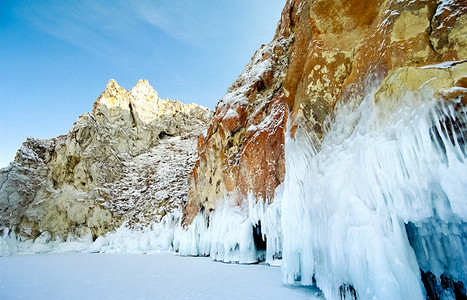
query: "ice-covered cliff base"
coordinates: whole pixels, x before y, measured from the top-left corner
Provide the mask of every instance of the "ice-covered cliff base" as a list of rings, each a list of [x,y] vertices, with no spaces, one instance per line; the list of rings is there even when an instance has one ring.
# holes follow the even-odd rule
[[[293,140],[288,133],[286,140],[286,174],[284,182],[277,189],[274,201],[270,204],[250,196],[238,207],[231,194],[220,200],[216,209],[208,217],[202,211],[186,231],[180,225],[180,215],[167,215],[163,222],[141,231],[130,231],[123,227],[115,233],[99,238],[92,245],[88,240],[81,250],[93,252],[152,252],[158,249],[174,250],[183,255],[210,255],[213,259],[228,262],[252,263],[263,259],[272,264],[281,264],[284,282],[293,284],[299,281],[304,285],[317,285],[327,299],[423,299],[427,297],[446,299],[464,298],[467,269],[466,259],[467,239],[467,204],[465,197],[467,190],[466,166],[467,110],[459,98],[443,98],[426,85],[419,90],[402,92],[392,99],[382,96],[375,100],[376,89],[369,89],[363,99],[351,99],[337,109],[334,116],[327,124],[327,131],[321,143],[308,131],[299,127]],[[41,237],[26,248],[41,253],[40,245],[53,246],[54,242],[41,243]],[[16,240],[4,232],[3,249],[9,245],[18,251]],[[55,251],[64,251],[77,245],[71,237],[68,244],[59,243]]]
[[[130,229],[127,221],[118,229],[94,240],[91,234],[85,235],[77,235],[69,234],[66,239],[56,238],[54,240],[49,232],[45,231],[39,237],[34,240],[25,238],[18,236],[12,231],[4,231],[0,239],[0,257],[19,254],[60,253],[87,252],[92,253],[158,253],[173,250],[172,242],[173,243],[175,228],[179,225],[181,213],[177,210],[164,216],[160,222],[155,222],[147,226],[135,229]]]
[[[466,109],[459,98],[443,99],[426,85],[419,90],[403,92],[394,98],[379,97],[379,102],[375,101],[376,88],[368,90],[364,99],[351,99],[339,108],[327,124],[327,132],[321,144],[309,131],[299,128],[294,138],[286,137],[286,175],[284,183],[279,187],[273,205],[257,203],[251,196],[243,206],[236,206],[227,196],[210,216],[208,222],[202,212],[177,244],[182,254],[207,255],[222,261],[255,262],[267,252],[267,261],[272,262],[281,256],[284,282],[292,284],[298,280],[305,285],[316,284],[328,299],[355,297],[359,299],[422,299],[436,295],[441,298],[450,299],[465,293],[467,266],[466,252],[467,246],[467,204],[465,197],[467,190],[467,171],[466,156],[467,122]],[[255,230],[260,230],[266,245],[257,242]]]
[[[276,201],[269,205],[261,199],[257,201],[251,193],[241,206],[236,205],[233,195],[228,195],[219,201],[216,209],[207,218],[204,212],[199,213],[186,231],[180,227],[175,232],[174,248],[182,255],[209,255],[213,260],[225,262],[246,263],[254,263],[265,260],[269,265],[280,265],[282,246],[280,187],[276,191]]]
[[[369,91],[361,103],[355,108],[357,102],[351,101],[339,108],[319,149],[314,147],[313,137],[303,130],[298,130],[295,139],[286,138],[286,175],[282,202],[283,266],[284,281],[290,283],[301,277],[302,284],[312,284],[314,279],[327,298],[334,299],[345,294],[363,299],[424,299],[425,293],[419,269],[436,277],[435,286],[426,286],[428,295],[437,289],[440,296],[455,297],[454,293],[466,293],[461,283],[441,292],[440,280],[442,275],[452,282],[466,282],[467,266],[466,254],[467,236],[466,226],[467,214],[467,173],[466,154],[467,124],[466,109],[458,99],[446,100],[436,97],[431,89],[426,86],[417,91],[406,91],[397,99],[380,98],[375,104],[375,90]]]

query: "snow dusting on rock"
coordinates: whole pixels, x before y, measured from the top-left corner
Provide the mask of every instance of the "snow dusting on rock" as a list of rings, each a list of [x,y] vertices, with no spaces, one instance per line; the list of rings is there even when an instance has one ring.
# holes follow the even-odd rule
[[[105,90],[95,103],[92,111],[79,117],[68,134],[49,140],[28,139],[19,150],[14,161],[0,172],[0,233],[3,237],[2,242],[3,253],[19,252],[22,246],[14,246],[14,240],[35,244],[35,252],[42,252],[54,248],[38,246],[58,242],[89,244],[99,236],[103,236],[125,224],[130,227],[139,227],[161,221],[162,217],[180,210],[186,199],[189,174],[195,162],[195,151],[199,135],[205,130],[213,112],[202,106],[157,98],[157,92],[143,79],[130,91],[121,88],[114,80],[110,80]]]

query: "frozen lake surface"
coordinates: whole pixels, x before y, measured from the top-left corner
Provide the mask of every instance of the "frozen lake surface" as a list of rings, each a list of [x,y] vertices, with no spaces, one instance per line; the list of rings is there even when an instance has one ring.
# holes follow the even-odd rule
[[[282,276],[280,268],[263,265],[242,265],[213,262],[210,258],[190,257],[181,257],[169,253],[153,254],[103,254],[70,253],[66,254],[46,254],[0,257],[0,299],[321,299],[313,288],[284,286],[281,280]]]

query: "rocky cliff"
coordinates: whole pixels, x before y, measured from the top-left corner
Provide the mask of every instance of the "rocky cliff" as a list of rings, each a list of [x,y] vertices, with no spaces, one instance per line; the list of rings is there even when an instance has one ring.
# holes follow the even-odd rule
[[[239,203],[245,200],[248,192],[265,201],[273,201],[275,188],[283,181],[285,170],[284,142],[287,119],[291,122],[290,133],[292,138],[299,127],[313,133],[318,148],[325,131],[325,120],[333,114],[336,104],[353,97],[363,97],[365,86],[372,80],[384,81],[377,94],[395,98],[405,88],[416,90],[424,83],[432,79],[428,84],[448,98],[465,95],[466,79],[466,5],[465,1],[319,1],[291,0],[286,3],[274,39],[257,51],[248,65],[216,107],[214,119],[207,132],[198,142],[199,159],[193,172],[189,201],[185,215],[185,224],[189,225],[200,209],[208,211],[213,209],[217,200],[223,198],[225,192],[233,192]],[[446,61],[453,61],[452,68],[420,68]],[[454,86],[459,87],[454,94],[446,90]]]
[[[67,135],[48,140],[28,139],[18,151],[14,161],[0,172],[0,227],[4,233],[14,232],[24,239],[33,239],[45,234],[48,239],[57,240],[85,238],[93,239],[117,228],[125,221],[132,226],[139,226],[160,220],[165,214],[181,207],[186,199],[189,173],[194,163],[197,137],[206,127],[213,113],[201,106],[160,99],[155,90],[143,79],[130,92],[122,88],[113,80],[109,80],[105,90],[94,104],[93,110],[80,116]]]
[[[124,91],[111,80],[91,112],[80,117],[68,135],[45,141],[28,140],[19,151],[15,161],[0,174],[1,225],[5,233],[13,230],[22,237],[45,239],[101,236],[126,220],[131,228],[157,221],[177,208],[183,209],[182,223],[171,220],[160,230],[123,233],[126,238],[141,236],[137,248],[153,249],[145,234],[162,236],[164,249],[172,249],[183,255],[208,255],[219,261],[249,263],[261,261],[281,265],[284,284],[317,285],[327,299],[465,299],[467,276],[467,209],[465,198],[467,187],[467,51],[467,3],[462,0],[359,0],[287,0],[274,39],[261,47],[218,104],[213,119],[207,109],[159,99],[147,82],[141,82],[131,91]],[[117,229],[116,235],[96,240],[91,252],[98,252],[124,243]],[[187,149],[197,143],[198,156],[194,157]],[[187,191],[188,170],[192,168]]]
[[[467,3],[462,0],[313,1],[309,0],[288,0],[285,6],[274,39],[260,48],[217,106],[212,124],[198,142],[198,160],[192,173],[188,200],[183,217],[187,244],[180,247],[182,253],[210,255],[217,260],[251,262],[265,258],[270,264],[282,256],[283,281],[292,284],[298,280],[304,285],[317,284],[328,298],[407,299],[465,297],[467,262],[465,252],[467,211],[465,207],[466,169],[467,39]]]

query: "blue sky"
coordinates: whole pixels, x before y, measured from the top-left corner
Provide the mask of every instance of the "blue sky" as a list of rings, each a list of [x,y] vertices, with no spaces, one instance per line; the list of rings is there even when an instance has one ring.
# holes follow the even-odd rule
[[[79,115],[92,109],[92,104],[104,89],[109,79],[113,78],[124,88],[131,89],[140,78],[147,79],[158,92],[160,97],[201,104],[212,109],[247,64],[255,50],[272,39],[285,0],[197,0],[148,0],[130,1],[84,0],[80,1],[0,0],[0,167],[6,166],[27,136],[44,139],[66,134]]]

